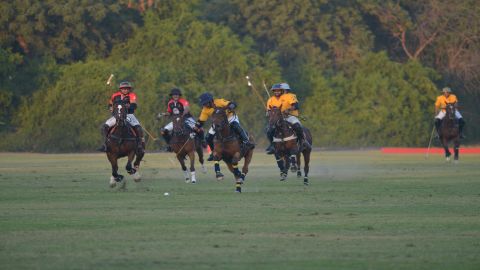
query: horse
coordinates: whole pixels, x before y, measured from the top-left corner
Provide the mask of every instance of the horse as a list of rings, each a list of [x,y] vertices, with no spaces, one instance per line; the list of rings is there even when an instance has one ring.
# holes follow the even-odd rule
[[[449,142],[453,140],[454,146],[454,160],[458,161],[459,157],[460,135],[458,121],[455,116],[456,107],[454,103],[447,103],[445,108],[446,112],[445,116],[443,119],[441,124],[439,138],[445,152],[446,161],[450,161],[451,152],[449,150]]]
[[[296,134],[289,122],[285,120],[284,116],[281,111],[281,108],[275,107],[268,111],[268,122],[270,128],[275,128],[274,138],[273,138],[275,153],[274,153],[280,172],[280,181],[285,181],[287,177],[289,168],[293,173],[297,172],[297,177],[302,177],[301,166],[301,154],[303,154],[304,162],[304,176],[303,181],[304,185],[308,185],[309,181],[308,177],[311,148],[300,147],[298,143]],[[305,127],[303,127],[304,137],[312,146],[312,137],[310,131]]]
[[[202,172],[206,174],[206,169],[204,165],[203,151],[202,146],[201,138],[197,136],[193,130],[189,127],[185,121],[185,117],[178,115],[173,115],[172,118],[173,127],[171,140],[170,141],[170,146],[176,155],[176,157],[180,163],[185,177],[185,182],[190,182],[190,177],[191,175],[191,183],[196,183],[196,175],[194,163],[195,163],[195,152],[197,152],[199,159],[199,161],[202,167]],[[190,162],[190,176],[185,164],[185,160],[187,155],[188,155]]]
[[[123,180],[124,176],[118,173],[118,159],[124,157],[129,157],[126,166],[126,170],[131,176],[132,174],[134,179],[137,183],[141,180],[141,176],[138,172],[141,161],[144,155],[144,151],[138,151],[138,139],[133,129],[130,125],[127,120],[128,109],[127,104],[121,101],[116,101],[113,105],[113,114],[116,120],[115,125],[110,130],[108,134],[106,144],[107,148],[106,155],[111,164],[112,170],[112,175],[110,179],[110,187],[115,187],[118,183],[122,189],[125,188],[126,182]],[[135,157],[135,160],[132,167],[132,162]]]
[[[222,180],[224,176],[221,172],[219,162],[221,159],[226,163],[228,168],[233,174],[235,178],[235,190],[237,193],[241,193],[242,189],[241,187],[245,180],[248,171],[248,167],[252,159],[253,153],[253,149],[241,145],[238,136],[232,129],[229,124],[226,109],[215,107],[212,116],[212,126],[215,132],[214,141],[214,147],[213,152],[215,164],[215,171],[217,180]],[[238,163],[244,157],[244,163],[241,172],[238,168]],[[253,136],[249,135],[250,142],[254,142]]]

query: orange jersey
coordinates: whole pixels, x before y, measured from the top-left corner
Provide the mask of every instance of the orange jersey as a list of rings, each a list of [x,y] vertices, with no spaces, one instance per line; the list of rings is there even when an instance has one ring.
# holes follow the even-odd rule
[[[209,108],[204,106],[202,109],[202,110],[198,119],[198,121],[200,121],[204,122],[213,114],[214,110],[214,108]],[[223,99],[214,99],[213,102],[215,106],[215,107],[222,108],[226,108],[230,102],[230,101]],[[227,117],[229,118],[233,116],[233,112],[227,110]]]
[[[457,103],[458,101],[457,97],[453,94],[449,94],[448,98],[443,95],[437,97],[435,104],[435,109],[437,110],[441,109],[444,110],[448,102],[449,103]]]

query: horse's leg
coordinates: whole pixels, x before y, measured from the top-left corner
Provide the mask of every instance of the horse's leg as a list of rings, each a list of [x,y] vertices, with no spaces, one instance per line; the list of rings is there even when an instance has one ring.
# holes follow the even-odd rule
[[[140,163],[144,156],[145,152],[143,151],[138,151],[140,152],[134,151],[135,159],[134,163],[133,164],[133,168],[134,172],[133,177],[134,181],[139,182],[141,179],[141,174],[139,173],[139,169]]]
[[[185,158],[186,154],[183,152],[179,153],[177,153],[176,156],[178,160],[180,163],[182,170],[184,174],[185,181],[187,184],[190,180],[189,175],[189,171],[188,173],[187,168],[185,164]]]
[[[304,185],[308,185],[309,183],[308,175],[309,173],[309,166],[311,151],[311,147],[310,149],[306,149],[303,151],[304,163]]]
[[[241,157],[239,152],[235,152],[233,155],[232,162],[231,162],[233,169],[233,173],[237,181],[241,176],[241,172],[238,168],[239,160],[240,162]]]
[[[202,169],[202,173],[206,173],[207,171],[206,166],[205,168],[204,162],[203,149],[201,145],[201,142],[196,142],[196,151],[198,155],[199,161],[199,162],[201,165]]]
[[[447,136],[443,136],[441,141],[445,152],[446,161],[450,161],[451,152],[449,151],[448,144],[448,139],[444,137],[446,137]]]
[[[118,182],[122,182],[123,178],[123,175],[118,174],[118,167],[117,156],[113,154],[109,153],[108,152],[107,157],[111,164],[112,170],[112,175],[110,179],[110,187],[115,187]]]
[[[275,152],[274,156],[275,156],[277,164],[277,165],[279,168],[281,173],[280,174],[280,181],[284,181],[285,180],[287,176],[288,168],[286,167],[286,163],[284,157],[279,153]]]
[[[235,192],[240,193],[242,192],[241,187],[241,186],[243,182],[240,177],[241,177],[241,173],[240,175],[237,174],[240,173],[240,171],[238,169],[238,162],[237,165],[235,165],[232,163],[228,163],[226,162],[228,169],[234,174],[235,180]],[[238,171],[238,173],[236,172]]]
[[[188,154],[190,161],[190,167],[191,183],[196,183],[196,174],[194,165],[195,161],[195,153],[194,149],[190,149],[192,150],[188,152]]]
[[[454,142],[454,160],[457,161],[458,161],[459,157],[459,151],[460,143],[460,139],[457,137]]]
[[[140,153],[135,153],[135,160],[133,164],[135,169],[135,170],[139,170],[140,163],[142,160],[145,154],[145,152],[144,151],[140,151]]]
[[[245,180],[246,176],[248,173],[249,169],[249,165],[253,157],[253,149],[249,149],[245,155],[244,160],[244,164],[242,168],[242,172],[240,177],[242,182],[242,184]]]
[[[131,151],[128,155],[128,158],[126,166],[126,171],[131,175],[135,173],[136,171],[137,170],[132,167],[132,162],[135,156],[135,151]]]
[[[298,152],[296,156],[297,166],[297,176],[299,179],[302,175],[301,168],[301,154],[303,153],[299,152]]]

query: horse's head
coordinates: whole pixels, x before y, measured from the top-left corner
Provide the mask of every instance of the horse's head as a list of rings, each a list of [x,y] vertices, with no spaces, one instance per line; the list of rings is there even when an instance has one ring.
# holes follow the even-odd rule
[[[226,111],[226,109],[222,108],[214,108],[214,111],[212,115],[212,125],[213,129],[217,132],[222,132],[224,129],[225,131],[227,126],[228,128],[228,119]]]
[[[182,135],[190,133],[185,122],[185,118],[184,116],[179,114],[174,114],[176,115],[172,115],[172,119],[173,129],[172,133],[175,135]]]
[[[280,125],[281,121],[283,120],[283,116],[281,110],[281,106],[279,107],[274,107],[268,111],[268,125],[272,127]]]
[[[113,107],[113,114],[116,120],[116,125],[121,126],[125,126],[126,124],[126,120],[128,112],[127,105],[124,101],[123,103],[121,100],[119,101],[114,102]]]
[[[446,118],[449,120],[454,120],[455,118],[455,112],[456,110],[455,103],[447,103],[445,108],[446,112]]]

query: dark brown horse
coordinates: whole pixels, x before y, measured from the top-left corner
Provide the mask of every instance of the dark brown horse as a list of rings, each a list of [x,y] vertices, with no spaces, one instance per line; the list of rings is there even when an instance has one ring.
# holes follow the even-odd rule
[[[176,157],[180,163],[185,177],[185,181],[188,183],[191,178],[191,183],[196,183],[196,174],[194,165],[195,161],[195,152],[197,152],[202,169],[203,172],[206,173],[206,169],[204,165],[203,151],[201,143],[201,139],[196,134],[188,125],[185,121],[185,117],[183,116],[174,115],[172,118],[173,128],[172,133],[172,137],[170,141],[170,146],[176,155]],[[186,156],[188,156],[190,161],[190,177],[185,162]]]
[[[215,132],[213,153],[214,157],[216,177],[219,180],[223,179],[223,175],[220,170],[219,160],[223,160],[227,165],[229,170],[233,173],[236,182],[235,186],[236,188],[235,192],[241,192],[241,186],[244,182],[246,176],[248,172],[248,167],[253,155],[253,149],[242,146],[236,133],[232,129],[229,124],[226,110],[222,108],[214,108],[214,112],[212,115],[212,126]],[[244,157],[244,164],[241,172],[238,168],[238,163]],[[253,137],[250,134],[249,138],[250,142],[254,143]]]
[[[118,183],[122,189],[125,187],[125,183],[123,175],[118,174],[118,159],[124,157],[128,158],[126,170],[137,182],[141,180],[141,177],[138,171],[139,169],[140,163],[144,155],[144,151],[138,151],[138,139],[133,129],[127,121],[127,104],[123,103],[120,101],[113,104],[113,114],[116,120],[116,124],[112,128],[109,133],[106,144],[107,148],[106,155],[111,164],[112,170],[112,175],[110,181],[110,186],[115,187]],[[135,157],[135,161],[132,167],[132,162]]]
[[[454,160],[458,161],[459,157],[460,135],[458,121],[455,116],[456,109],[454,104],[448,102],[445,109],[446,111],[445,117],[443,119],[441,124],[439,138],[440,136],[440,141],[445,151],[445,156],[447,161],[450,161],[451,152],[449,150],[449,142],[453,140],[454,148]]]
[[[311,147],[300,147],[298,143],[296,134],[289,122],[285,120],[285,118],[280,108],[275,107],[268,111],[268,120],[270,128],[274,128],[275,130],[273,142],[274,142],[275,154],[274,153],[280,172],[280,180],[282,181],[286,180],[289,168],[293,172],[297,172],[297,177],[302,177],[301,168],[301,154],[303,154],[304,160],[304,186],[309,184],[308,176],[311,151]],[[304,135],[305,139],[312,145],[312,137],[310,132],[307,128],[303,127]]]

